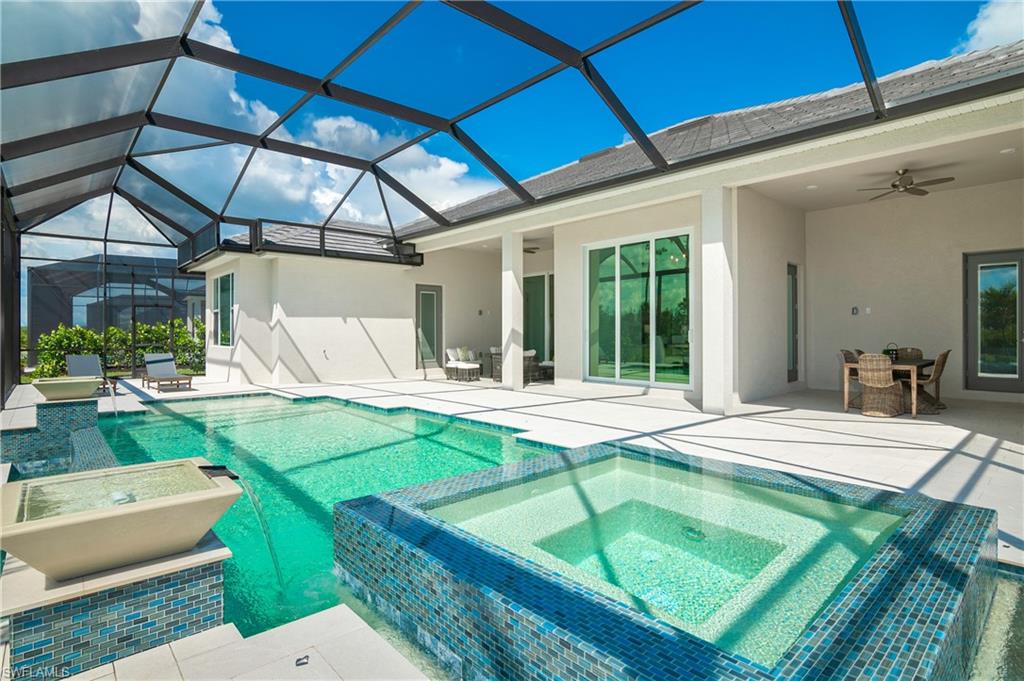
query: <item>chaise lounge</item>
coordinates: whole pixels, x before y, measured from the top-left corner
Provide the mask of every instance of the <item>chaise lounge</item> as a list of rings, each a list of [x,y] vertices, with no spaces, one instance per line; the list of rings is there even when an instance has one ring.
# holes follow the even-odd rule
[[[158,391],[162,391],[164,385],[168,385],[178,388],[185,387],[191,390],[192,376],[179,374],[174,363],[173,356],[169,353],[148,353],[144,355],[146,371],[143,377],[143,386],[147,388],[155,383]]]
[[[108,386],[113,388],[112,392],[116,392],[116,385],[106,377],[99,356],[95,354],[85,355],[65,355],[68,376],[78,378],[89,378],[93,377],[102,379],[102,389],[106,389]]]

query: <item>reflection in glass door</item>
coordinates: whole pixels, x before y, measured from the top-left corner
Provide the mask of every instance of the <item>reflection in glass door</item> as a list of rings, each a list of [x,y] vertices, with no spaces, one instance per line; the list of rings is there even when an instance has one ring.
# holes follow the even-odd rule
[[[442,365],[439,361],[440,354],[443,350],[443,340],[442,329],[443,325],[442,290],[440,286],[424,285],[416,285],[416,292],[417,368],[437,368]]]
[[[1021,366],[1024,337],[1022,322],[1024,318],[1024,302],[1021,295],[1021,277],[1024,270],[1024,251],[1004,251],[995,253],[973,254],[965,256],[965,287],[966,299],[965,360],[967,389],[1012,392],[1024,392],[1024,373]]]
[[[686,386],[690,384],[688,234],[679,234],[666,237],[645,239],[611,246],[590,248],[587,253],[588,296],[587,327],[587,375],[591,378],[640,383]]]
[[[799,332],[798,315],[797,265],[787,264],[787,382],[794,382],[798,380],[799,373],[798,364],[798,336]]]
[[[524,306],[523,351],[535,350],[539,360],[547,359],[547,347],[546,282],[546,277],[542,275],[523,276],[523,296]]]

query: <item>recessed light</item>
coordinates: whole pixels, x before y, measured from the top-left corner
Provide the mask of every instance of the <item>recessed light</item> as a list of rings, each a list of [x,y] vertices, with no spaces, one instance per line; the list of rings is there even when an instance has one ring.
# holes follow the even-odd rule
[[[1015,153],[1016,149],[1012,147],[1008,148],[1001,149],[999,153],[1002,154],[1010,154]]]
[[[813,191],[818,189],[818,185],[813,184],[809,185],[808,185],[804,188],[807,190]]]
[[[481,248],[488,248],[488,245],[487,244],[483,244],[482,243]]]

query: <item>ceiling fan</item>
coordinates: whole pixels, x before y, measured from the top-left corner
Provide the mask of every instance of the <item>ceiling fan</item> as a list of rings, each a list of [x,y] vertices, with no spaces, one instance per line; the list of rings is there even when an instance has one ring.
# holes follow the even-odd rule
[[[897,176],[888,187],[861,188],[857,191],[883,191],[884,193],[871,197],[870,202],[895,193],[898,194],[918,196],[925,196],[930,193],[921,187],[937,185],[953,181],[954,177],[939,178],[916,182],[908,169],[899,169],[895,172]]]
[[[534,254],[541,250],[541,246],[536,242],[532,242],[524,241],[523,252],[527,254]]]

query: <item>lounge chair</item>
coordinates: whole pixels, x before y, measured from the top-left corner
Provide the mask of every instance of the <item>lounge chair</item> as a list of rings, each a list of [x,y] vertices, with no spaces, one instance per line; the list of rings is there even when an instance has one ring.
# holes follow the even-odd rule
[[[446,350],[446,358],[445,369],[446,375],[449,380],[454,379],[460,381],[475,381],[480,379],[480,375],[481,363],[477,360],[475,352],[469,350],[466,355],[469,361],[461,360],[459,351],[453,348],[450,348]]]
[[[68,377],[95,377],[103,379],[103,383],[100,389],[105,389],[113,384],[105,375],[98,355],[93,354],[91,355],[66,355],[67,373]]]
[[[143,386],[148,387],[155,383],[158,391],[162,390],[164,385],[171,385],[177,388],[184,386],[191,390],[192,376],[181,375],[177,371],[173,357],[170,353],[146,353],[144,357],[146,369],[143,379]]]

